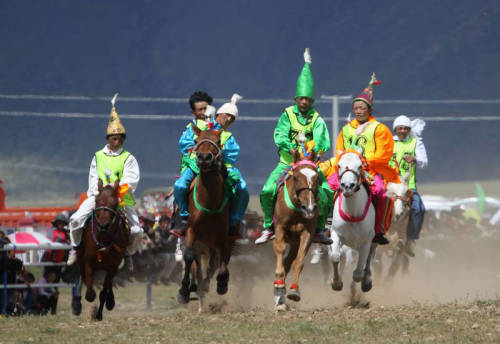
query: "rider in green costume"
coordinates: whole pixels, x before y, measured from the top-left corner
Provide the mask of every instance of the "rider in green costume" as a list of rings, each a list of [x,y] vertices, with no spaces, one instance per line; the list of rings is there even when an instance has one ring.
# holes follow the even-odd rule
[[[304,54],[305,63],[297,82],[295,97],[296,104],[285,109],[280,118],[274,132],[274,141],[279,150],[280,161],[267,180],[260,195],[261,207],[264,213],[264,229],[261,236],[254,243],[262,244],[268,241],[274,234],[274,230],[272,221],[277,190],[277,181],[288,165],[293,163],[293,155],[296,150],[302,148],[297,138],[301,134],[306,137],[307,146],[313,145],[313,148],[320,156],[330,149],[330,140],[327,126],[313,106],[314,98],[314,83],[310,69],[311,57],[307,48]],[[319,169],[319,186],[318,190],[319,204],[319,215],[317,227],[317,234],[315,241],[325,244],[332,244],[331,239],[327,237],[324,231],[326,220],[333,203],[333,193],[329,187],[326,179]]]

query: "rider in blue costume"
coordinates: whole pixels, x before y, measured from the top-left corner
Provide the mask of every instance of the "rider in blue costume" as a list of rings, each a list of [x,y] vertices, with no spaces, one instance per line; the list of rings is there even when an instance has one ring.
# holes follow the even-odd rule
[[[210,128],[217,130],[222,129],[221,138],[223,161],[228,172],[228,178],[233,189],[233,194],[231,199],[230,220],[230,236],[238,236],[240,224],[247,207],[249,199],[249,195],[246,187],[246,183],[242,177],[240,171],[233,165],[239,156],[240,148],[235,138],[227,129],[234,122],[238,116],[238,110],[235,103],[242,97],[235,94],[231,99],[231,103],[226,103],[219,108],[216,115],[215,120],[211,120],[208,115],[206,121],[197,120],[196,125],[203,130]],[[189,214],[188,205],[188,196],[189,188],[198,171],[196,164],[196,159],[192,151],[195,145],[195,134],[190,123],[179,140],[179,146],[180,150],[183,155],[180,178],[176,182],[174,186],[174,196],[179,209],[179,214],[181,218],[181,223],[178,229],[171,232],[178,236],[184,236]],[[211,111],[213,107],[207,106],[207,112]]]

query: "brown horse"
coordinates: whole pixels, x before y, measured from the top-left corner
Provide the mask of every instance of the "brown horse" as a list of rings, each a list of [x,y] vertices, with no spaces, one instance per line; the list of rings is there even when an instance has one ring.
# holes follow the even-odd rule
[[[112,289],[113,279],[124,256],[125,249],[129,243],[129,230],[127,226],[125,216],[118,211],[118,197],[119,179],[113,184],[104,186],[100,179],[97,184],[99,193],[96,197],[96,206],[85,225],[84,230],[82,246],[78,251],[77,261],[81,277],[77,292],[73,297],[72,306],[73,314],[77,315],[81,314],[81,292],[82,282],[86,283],[86,292],[85,299],[89,302],[93,302],[97,296],[93,287],[95,270],[105,270],[105,275],[102,289],[99,295],[100,303],[95,318],[101,321],[104,303],[109,311],[115,307],[114,295]]]
[[[286,292],[285,281],[287,275],[293,265],[294,272],[290,290],[287,297],[294,301],[300,301],[300,295],[298,283],[299,277],[304,265],[304,259],[310,247],[317,226],[318,214],[317,196],[318,188],[318,170],[315,162],[317,157],[314,151],[307,157],[301,158],[297,151],[294,156],[294,164],[290,173],[291,175],[285,182],[284,186],[278,193],[274,212],[275,224],[275,234],[276,238],[272,245],[276,258],[276,266],[274,287],[275,303],[277,309],[281,309],[285,304],[285,297]],[[290,244],[290,249],[286,257],[283,257],[286,249],[286,244]]]
[[[227,171],[222,160],[223,156],[220,139],[221,130],[213,130],[201,131],[198,127],[193,126],[194,131],[198,137],[194,151],[196,155],[196,162],[199,169],[199,175],[193,180],[193,188],[189,195],[189,216],[186,231],[184,255],[185,269],[181,287],[178,294],[178,302],[184,304],[189,302],[190,288],[190,275],[193,261],[196,265],[196,278],[198,282],[198,292],[200,304],[199,311],[201,311],[204,292],[208,291],[209,280],[213,271],[210,267],[216,260],[218,265],[217,286],[217,293],[223,295],[228,291],[229,272],[227,267],[234,242],[228,235],[229,231],[230,188],[225,182]]]

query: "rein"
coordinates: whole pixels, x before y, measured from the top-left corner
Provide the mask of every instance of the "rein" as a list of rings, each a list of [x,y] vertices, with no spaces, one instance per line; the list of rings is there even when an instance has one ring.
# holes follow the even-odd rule
[[[195,183],[193,191],[193,200],[195,205],[198,210],[209,214],[216,214],[221,213],[226,205],[229,198],[230,189],[229,188],[226,181],[225,183],[224,181],[224,196],[220,206],[216,209],[211,209],[204,207],[198,202],[196,194],[197,194],[197,187],[199,176],[197,176],[195,180]]]
[[[118,236],[121,223],[121,216],[118,215],[117,211],[108,207],[98,207],[93,210],[91,214],[91,231],[92,237],[94,242],[98,248],[99,251],[104,251],[108,249],[113,246],[114,246],[119,253],[121,253],[121,249],[116,245],[114,243]],[[94,215],[96,210],[106,210],[111,211],[114,215],[113,221],[112,221],[111,225],[112,227],[115,222],[116,216],[120,217],[119,218],[118,228],[115,233],[114,237],[112,238],[111,243],[107,246],[102,243],[97,239],[94,228]],[[102,256],[101,258],[98,251],[98,261],[101,262],[102,260]]]

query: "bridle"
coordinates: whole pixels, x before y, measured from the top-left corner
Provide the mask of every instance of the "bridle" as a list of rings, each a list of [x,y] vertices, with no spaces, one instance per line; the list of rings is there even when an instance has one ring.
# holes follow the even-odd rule
[[[203,139],[196,143],[196,144],[193,150],[196,153],[201,144],[206,143],[208,143],[214,146],[217,150],[217,154],[211,158],[210,163],[213,163],[214,160],[218,162],[222,159],[222,150],[220,146],[215,142],[213,140],[207,139]]]
[[[119,217],[119,215],[117,211],[116,210],[109,207],[103,206],[99,207],[96,207],[92,212],[92,217],[94,217],[96,212],[100,210],[103,210],[111,212],[113,215],[113,217],[111,223],[110,223],[108,228],[111,228],[115,222],[117,217]],[[107,230],[100,225],[99,221],[97,221],[96,226],[97,227],[99,231],[107,232]]]
[[[340,182],[345,173],[350,172],[354,174],[356,176],[357,180],[357,184],[355,190],[354,188],[354,192],[356,192],[360,190],[360,187],[362,179],[362,174],[359,173],[351,169],[347,166],[346,166],[344,170],[339,176],[338,179],[340,184]]]

